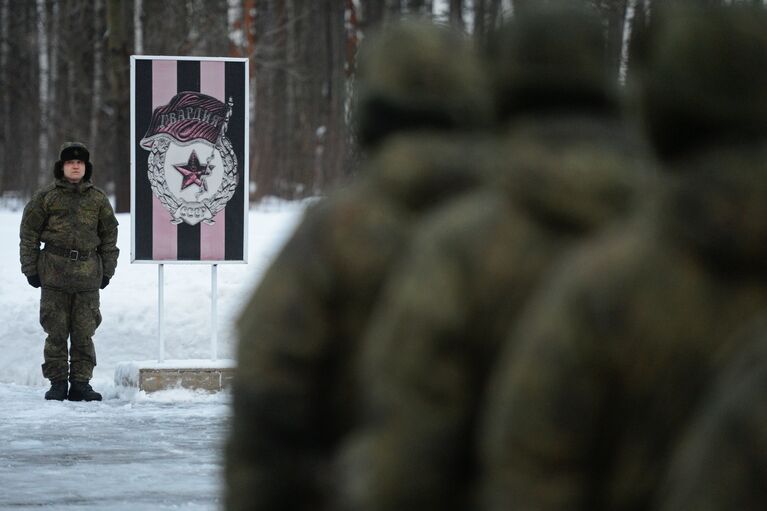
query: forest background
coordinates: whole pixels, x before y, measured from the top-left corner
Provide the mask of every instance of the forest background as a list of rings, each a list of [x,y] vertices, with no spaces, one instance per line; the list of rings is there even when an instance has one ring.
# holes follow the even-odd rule
[[[481,45],[494,29],[525,6],[546,0],[0,0],[0,207],[19,207],[38,187],[50,181],[60,142],[67,140],[82,140],[89,146],[96,169],[94,179],[114,197],[119,213],[130,210],[130,55],[249,57],[250,79],[250,194],[253,201],[269,195],[291,200],[318,195],[353,174],[360,156],[353,137],[351,110],[357,48],[367,34],[401,17],[419,15],[462,28]],[[603,18],[606,61],[621,84],[632,62],[633,39],[646,25],[661,0],[572,0],[592,3]],[[699,0],[705,3],[731,3],[736,0]],[[760,4],[767,0],[748,0]]]

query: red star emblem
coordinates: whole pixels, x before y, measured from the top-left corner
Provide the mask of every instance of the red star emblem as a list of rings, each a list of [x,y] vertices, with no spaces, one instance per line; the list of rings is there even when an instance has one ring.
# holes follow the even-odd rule
[[[181,186],[181,190],[183,190],[194,183],[207,191],[207,186],[204,177],[210,174],[213,165],[201,165],[195,150],[192,150],[188,162],[184,163],[174,164],[173,167],[183,175],[183,180]]]

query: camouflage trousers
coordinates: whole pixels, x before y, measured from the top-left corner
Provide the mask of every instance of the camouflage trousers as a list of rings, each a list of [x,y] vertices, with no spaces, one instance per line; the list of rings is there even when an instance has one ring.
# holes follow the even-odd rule
[[[99,309],[99,290],[73,293],[43,288],[41,293],[40,312],[40,322],[47,335],[44,348],[44,362],[42,366],[43,377],[52,381],[65,379],[87,381],[91,379],[96,360],[95,349],[92,338],[102,319]],[[71,340],[68,353],[67,349],[67,339]]]

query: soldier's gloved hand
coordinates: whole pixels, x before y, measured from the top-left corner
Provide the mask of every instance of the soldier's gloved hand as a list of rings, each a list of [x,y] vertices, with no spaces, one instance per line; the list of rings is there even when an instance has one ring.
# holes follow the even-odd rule
[[[103,275],[100,287],[100,289],[104,289],[108,285],[110,281],[110,277],[104,276]]]
[[[40,275],[35,274],[33,275],[27,276],[28,283],[33,287],[36,288],[40,288],[41,286],[41,282],[39,276]]]

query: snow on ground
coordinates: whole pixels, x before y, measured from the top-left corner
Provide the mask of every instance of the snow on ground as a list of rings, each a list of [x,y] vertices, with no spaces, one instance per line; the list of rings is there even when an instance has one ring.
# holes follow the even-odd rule
[[[114,369],[122,362],[153,360],[157,358],[157,265],[130,263],[130,214],[118,214],[120,258],[115,276],[101,295],[101,310],[104,319],[94,338],[98,362],[91,384],[105,396],[102,403],[47,402],[42,397],[49,384],[41,375],[44,334],[39,324],[39,290],[29,286],[20,271],[18,247],[21,211],[0,211],[0,476],[0,509],[93,510],[159,510],[172,509],[217,510],[220,502],[222,451],[229,414],[229,395],[225,392],[211,395],[183,390],[172,390],[148,394],[114,385]],[[306,203],[267,201],[249,212],[249,264],[230,264],[218,266],[218,357],[232,357],[235,342],[233,322],[268,264],[299,221]],[[165,355],[167,359],[204,359],[210,357],[210,329],[211,270],[209,265],[165,265]]]

